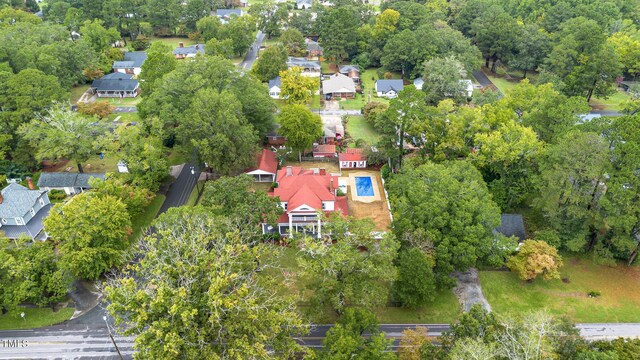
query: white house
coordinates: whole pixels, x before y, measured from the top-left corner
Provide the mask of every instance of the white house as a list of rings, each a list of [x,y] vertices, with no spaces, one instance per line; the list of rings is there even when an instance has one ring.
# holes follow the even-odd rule
[[[339,164],[340,170],[344,169],[367,168],[367,162],[366,158],[363,153],[362,149],[358,148],[348,148],[342,153],[338,153]]]
[[[141,67],[146,60],[147,56],[147,52],[125,52],[124,57],[122,61],[114,61],[112,67],[115,72],[126,74],[139,75],[141,72]]]
[[[288,68],[296,67],[300,67],[302,70],[301,74],[304,76],[313,77],[321,77],[321,65],[319,61],[310,61],[305,58],[293,57],[289,57],[287,63]]]
[[[460,83],[464,85],[464,90],[466,94],[467,97],[471,97],[474,89],[472,81],[468,79],[462,79],[464,80],[459,80]]]
[[[269,93],[270,97],[274,99],[280,99],[281,97],[281,80],[280,76],[277,76],[277,77],[268,81],[268,85]]]
[[[390,99],[396,97],[399,92],[403,90],[404,86],[402,79],[382,79],[376,81],[375,84],[376,95],[379,97],[385,97]]]
[[[420,77],[414,79],[413,83],[416,89],[421,91],[424,84],[424,80]]]

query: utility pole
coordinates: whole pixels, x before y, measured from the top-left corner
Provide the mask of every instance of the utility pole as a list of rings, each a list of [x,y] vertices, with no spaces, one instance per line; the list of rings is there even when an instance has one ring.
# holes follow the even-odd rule
[[[111,332],[110,329],[109,325],[107,321],[107,317],[105,316],[103,316],[103,320],[104,320],[108,330],[109,336],[118,354],[120,359],[123,360],[123,357],[119,349]]]

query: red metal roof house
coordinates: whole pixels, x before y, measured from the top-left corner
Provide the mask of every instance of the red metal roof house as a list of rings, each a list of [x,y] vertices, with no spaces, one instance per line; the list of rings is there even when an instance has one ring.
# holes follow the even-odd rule
[[[339,165],[340,169],[367,168],[367,161],[362,149],[356,148],[348,148],[342,153],[338,153]]]
[[[278,161],[276,155],[272,150],[263,149],[257,156],[256,167],[252,168],[245,172],[247,174],[253,176],[256,182],[275,182],[276,178],[276,174],[278,165]]]
[[[263,233],[276,233],[292,236],[294,232],[301,232],[321,238],[322,233],[322,222],[317,213],[324,212],[328,217],[337,212],[348,216],[348,209],[346,196],[337,196],[338,182],[338,176],[327,174],[325,169],[315,169],[311,170],[288,166],[279,170],[277,174],[278,187],[270,195],[279,197],[284,212],[278,219],[277,229],[267,224],[263,224]]]

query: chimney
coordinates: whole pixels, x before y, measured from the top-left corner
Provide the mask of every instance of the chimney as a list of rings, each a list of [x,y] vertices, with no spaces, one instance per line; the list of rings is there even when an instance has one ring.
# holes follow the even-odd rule
[[[179,42],[179,46],[180,48],[184,48],[184,43],[183,42]]]
[[[316,175],[320,173],[320,170],[317,168],[313,168],[313,174]]]
[[[333,177],[331,177],[330,182],[330,189],[329,187],[330,192],[333,192],[334,186],[334,181]]]
[[[286,169],[286,176],[292,176],[292,168],[291,166],[287,166]]]
[[[319,174],[322,175],[326,175],[326,169],[322,168],[320,169],[319,170]]]
[[[27,177],[26,179],[28,186],[29,189],[31,190],[35,190],[35,187],[31,177]]]

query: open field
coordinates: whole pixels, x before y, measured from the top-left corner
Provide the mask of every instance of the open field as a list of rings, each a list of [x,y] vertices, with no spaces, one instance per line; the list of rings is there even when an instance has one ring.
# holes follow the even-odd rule
[[[380,323],[398,324],[405,323],[448,323],[452,322],[457,318],[459,311],[459,307],[457,299],[451,290],[438,293],[433,303],[426,307],[419,309],[410,309],[387,306],[374,309]],[[285,293],[293,295],[298,295],[307,285],[298,275],[300,272],[300,268],[297,263],[297,249],[290,247],[280,247],[279,255],[275,261],[276,268],[270,268],[264,272],[265,276],[275,277],[285,284]],[[326,314],[320,319],[315,318],[310,320],[327,323],[335,321],[335,314],[328,308]],[[305,304],[298,304],[303,314],[305,309]]]
[[[363,116],[349,116],[347,124],[346,131],[351,137],[354,141],[360,139],[361,139],[372,145],[376,143],[379,139],[379,135],[371,125],[365,120]]]
[[[591,260],[572,257],[565,257],[565,265],[561,271],[561,276],[569,281],[555,280],[547,281],[539,280],[529,283],[519,280],[515,273],[503,271],[480,271],[480,278],[483,291],[493,310],[497,313],[520,313],[533,310],[544,309],[555,315],[566,315],[576,322],[640,322],[640,294],[637,290],[637,285],[640,278],[640,267],[629,267],[622,265],[611,267],[594,264]],[[594,298],[587,296],[590,291],[600,292],[601,296]]]
[[[33,308],[21,307],[15,312],[3,315],[0,315],[0,330],[5,330],[28,329],[41,327],[56,324],[64,321],[70,319],[74,312],[74,308],[65,308],[61,309],[57,312],[53,312],[50,308]],[[23,320],[20,315],[21,311],[25,313],[25,317]]]

